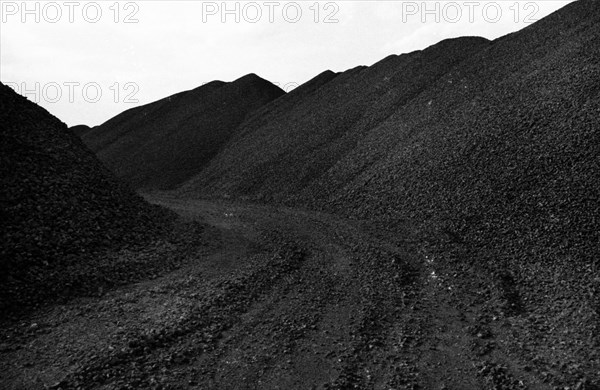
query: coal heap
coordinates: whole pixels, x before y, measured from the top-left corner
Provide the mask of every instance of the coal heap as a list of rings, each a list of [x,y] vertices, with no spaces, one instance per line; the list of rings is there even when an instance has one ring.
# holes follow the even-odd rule
[[[261,114],[250,118],[240,126],[240,136],[228,143],[227,147],[203,170],[202,174],[188,182],[185,187],[192,192],[228,193],[251,196],[264,200],[283,200],[296,194],[335,166],[337,162],[357,146],[371,130],[391,115],[401,106],[444,75],[446,71],[490,43],[485,39],[468,37],[443,42],[426,50],[398,56],[390,56],[370,67],[358,67],[337,75],[331,72],[325,72],[286,95],[263,107]],[[356,163],[369,164],[363,159],[358,159]],[[330,182],[331,188],[337,188],[337,183]]]
[[[218,152],[223,144],[233,136],[239,124],[250,114],[265,104],[284,94],[281,89],[253,74],[250,74],[230,83],[215,81],[190,91],[180,93],[147,105],[129,110],[83,134],[83,140],[109,168],[135,188],[152,189],[171,189],[198,173],[204,164]]]
[[[96,273],[94,255],[110,248],[116,248],[131,244],[144,244],[163,233],[172,214],[148,204],[113,176],[65,125],[42,108],[24,98],[5,85],[0,84],[0,150],[2,185],[2,244],[0,280],[0,311],[21,304],[34,304],[36,300],[49,298],[56,294],[66,294],[74,284],[85,284],[87,279]],[[75,281],[74,273],[79,273],[81,278]]]

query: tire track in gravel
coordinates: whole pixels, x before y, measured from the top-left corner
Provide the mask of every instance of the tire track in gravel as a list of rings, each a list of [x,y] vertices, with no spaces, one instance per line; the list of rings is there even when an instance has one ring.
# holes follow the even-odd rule
[[[188,313],[175,323],[155,331],[130,338],[127,348],[99,359],[54,388],[90,388],[112,384],[118,387],[133,387],[149,388],[173,380],[173,368],[180,364],[188,362],[191,357],[199,355],[214,348],[223,331],[229,328],[239,315],[261,295],[266,293],[271,289],[273,280],[283,273],[294,271],[304,259],[305,254],[296,247],[284,247],[281,251],[263,263],[260,258],[250,262],[250,266],[231,277],[218,278],[211,282],[206,294]],[[194,289],[194,285],[186,287]]]

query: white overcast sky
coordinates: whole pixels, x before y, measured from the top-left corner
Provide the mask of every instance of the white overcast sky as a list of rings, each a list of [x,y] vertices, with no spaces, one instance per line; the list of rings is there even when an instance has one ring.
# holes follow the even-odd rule
[[[468,35],[493,39],[520,29],[566,5],[569,1],[419,1],[300,1],[210,2],[195,0],[182,1],[164,0],[110,1],[26,1],[2,1],[0,33],[0,78],[71,126],[77,124],[98,125],[124,110],[215,80],[231,81],[249,73],[254,73],[288,90],[326,70],[341,71],[360,65],[370,65],[389,55],[423,49],[444,39]]]

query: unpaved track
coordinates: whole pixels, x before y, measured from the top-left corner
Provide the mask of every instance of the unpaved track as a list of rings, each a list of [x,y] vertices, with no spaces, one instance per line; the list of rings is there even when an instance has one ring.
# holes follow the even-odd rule
[[[182,200],[167,194],[147,195],[148,200],[168,207],[187,217],[200,219],[218,229],[222,247],[214,253],[198,253],[197,259],[171,274],[112,291],[102,297],[81,299],[37,313],[4,333],[12,337],[0,350],[1,389],[40,389],[51,385],[57,389],[177,389],[181,388],[234,389],[414,389],[542,388],[533,376],[523,378],[516,362],[500,372],[488,363],[489,351],[481,351],[481,344],[499,345],[491,335],[476,331],[480,315],[476,305],[463,304],[454,294],[452,276],[444,274],[415,243],[388,232],[378,232],[376,238],[362,222],[345,220],[326,214],[289,209],[197,200]],[[494,361],[509,361],[497,348]]]

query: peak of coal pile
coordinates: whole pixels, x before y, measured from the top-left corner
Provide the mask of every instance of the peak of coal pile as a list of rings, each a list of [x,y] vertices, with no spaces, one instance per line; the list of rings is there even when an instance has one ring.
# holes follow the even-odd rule
[[[115,178],[65,125],[42,108],[24,98],[5,85],[0,84],[0,157],[2,213],[1,223],[2,245],[0,259],[0,311],[12,309],[17,305],[35,304],[36,299],[45,299],[69,290],[69,283],[75,282],[69,276],[68,267],[82,269],[88,267],[89,277],[93,276],[95,265],[89,255],[107,248],[116,248],[133,242],[142,244],[163,233],[166,223],[173,217],[161,209],[150,205]]]
[[[281,89],[254,74],[250,74],[233,82],[227,83],[215,81],[192,90],[174,95],[150,104],[128,110],[83,135],[82,139],[113,172],[136,188],[151,189],[171,189],[198,173],[206,162],[219,152],[221,147],[235,132],[238,125],[255,110],[284,94]]]

